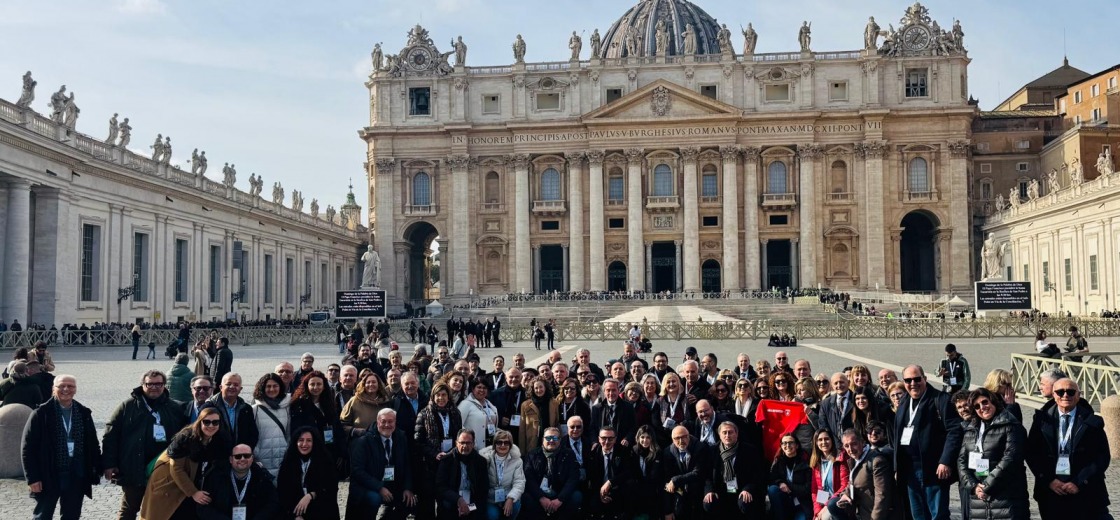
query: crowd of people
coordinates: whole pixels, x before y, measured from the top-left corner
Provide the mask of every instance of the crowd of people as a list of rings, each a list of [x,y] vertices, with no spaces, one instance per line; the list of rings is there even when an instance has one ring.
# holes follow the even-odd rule
[[[1111,460],[1102,421],[1080,395],[1077,383],[1052,369],[1037,382],[1047,402],[1034,416],[1028,432],[1007,370],[994,369],[974,391],[967,360],[952,344],[931,374],[917,363],[899,373],[855,365],[830,375],[813,373],[809,359],[793,360],[781,349],[772,362],[739,354],[732,364],[689,347],[676,363],[663,351],[644,358],[634,342],[626,341],[617,356],[593,361],[590,350],[579,349],[570,361],[555,349],[538,366],[527,366],[524,353],[494,354],[490,371],[481,367],[478,351],[416,345],[410,359],[391,342],[385,359],[378,354],[385,338],[375,331],[356,346],[346,342],[342,361],[321,366],[310,352],[254,380],[239,375],[227,341],[203,339],[195,348],[195,369],[186,353],[178,356],[171,374],[149,369],[107,420],[104,435],[98,440],[91,412],[76,399],[80,380],[70,374],[53,377],[50,399],[37,406],[25,430],[23,460],[37,518],[50,518],[59,506],[64,518],[78,518],[84,497],[104,478],[122,488],[119,519],[297,519],[377,518],[430,520],[569,519],[696,519],[713,512],[717,518],[792,520],[948,520],[950,492],[960,492],[963,518],[1026,520],[1035,509],[1043,519],[1107,517],[1109,498],[1103,475]],[[346,507],[339,509],[339,481],[350,479]],[[1026,471],[1035,475],[1032,503]],[[243,384],[252,384],[251,398],[242,398]]]

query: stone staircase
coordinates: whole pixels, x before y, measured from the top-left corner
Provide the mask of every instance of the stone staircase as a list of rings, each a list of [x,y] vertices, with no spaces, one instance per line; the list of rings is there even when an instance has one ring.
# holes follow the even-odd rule
[[[613,301],[551,301],[507,302],[503,305],[486,308],[464,309],[451,309],[455,317],[482,319],[496,315],[503,321],[526,322],[534,318],[539,320],[556,319],[560,321],[601,321],[646,307],[673,306],[694,307],[724,315],[730,318],[742,320],[836,320],[836,315],[815,303],[793,304],[784,299],[769,299],[734,298],[728,299],[619,300]]]

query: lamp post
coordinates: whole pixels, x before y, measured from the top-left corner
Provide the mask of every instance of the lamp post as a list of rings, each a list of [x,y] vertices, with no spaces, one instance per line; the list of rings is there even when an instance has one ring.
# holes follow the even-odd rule
[[[122,304],[123,300],[132,297],[135,293],[139,291],[139,286],[140,278],[139,274],[134,274],[132,285],[118,289],[118,296],[117,300],[118,306],[118,317],[117,322],[121,322],[122,308]]]
[[[304,304],[310,301],[312,293],[311,292],[311,286],[309,283],[306,287],[306,292],[300,296],[300,313],[301,317]]]
[[[234,292],[231,294],[230,311],[230,315],[231,317],[235,316],[234,311],[235,303],[239,302],[244,301],[246,290],[246,284],[245,280],[241,280],[239,286],[239,290]]]

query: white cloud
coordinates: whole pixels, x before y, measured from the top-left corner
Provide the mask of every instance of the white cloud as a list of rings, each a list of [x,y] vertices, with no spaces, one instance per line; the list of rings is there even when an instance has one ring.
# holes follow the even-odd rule
[[[160,0],[117,0],[114,7],[119,12],[123,14],[134,15],[156,15],[166,13],[166,5]]]

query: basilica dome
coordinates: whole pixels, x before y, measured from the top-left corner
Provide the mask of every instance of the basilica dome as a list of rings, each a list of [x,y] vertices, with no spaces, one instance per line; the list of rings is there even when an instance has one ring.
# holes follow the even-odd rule
[[[699,7],[686,0],[640,0],[638,4],[632,7],[609,28],[602,40],[604,58],[619,58],[631,56],[627,43],[627,33],[633,31],[635,41],[632,47],[637,50],[636,56],[656,56],[657,23],[664,20],[667,31],[667,55],[685,55],[685,29],[690,23],[696,34],[696,45],[695,54],[718,54],[720,50],[717,38],[720,28],[715,19]]]

